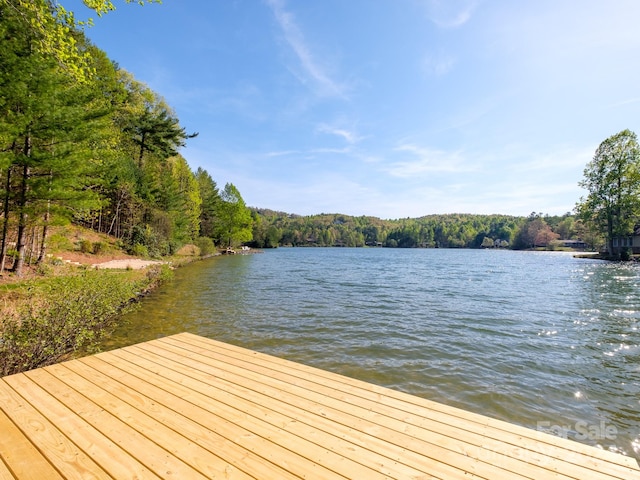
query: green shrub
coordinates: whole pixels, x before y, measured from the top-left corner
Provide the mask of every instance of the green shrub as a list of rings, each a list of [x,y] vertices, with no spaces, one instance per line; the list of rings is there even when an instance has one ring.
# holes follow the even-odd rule
[[[137,243],[131,247],[130,252],[133,255],[143,257],[148,257],[149,253],[148,248],[144,245]]]
[[[158,264],[156,265],[151,265],[147,270],[146,276],[147,280],[146,288],[154,287],[158,285],[166,282],[173,278],[173,271],[169,265],[165,264]]]
[[[92,249],[92,253],[97,255],[103,253],[108,250],[108,245],[106,242],[98,241],[94,243],[93,244]]]
[[[215,247],[214,243],[211,238],[207,237],[200,237],[195,241],[195,245],[200,249],[200,255],[205,256],[210,255],[215,252]]]
[[[134,255],[157,258],[170,253],[171,248],[167,241],[162,241],[158,235],[148,226],[134,226],[130,236],[127,240],[129,252]],[[144,247],[144,250],[135,250],[140,247]]]
[[[44,276],[48,276],[52,274],[53,273],[53,269],[52,265],[43,262],[38,264],[37,269],[36,271],[38,275]]]
[[[77,243],[79,243],[79,248],[82,253],[92,253],[93,251],[93,244],[91,241],[87,240],[81,240]]]
[[[172,249],[173,248],[171,242],[165,241],[159,241],[161,242],[156,242],[153,246],[149,246],[149,255],[153,258],[159,259],[164,256],[173,254]]]
[[[0,334],[0,375],[7,375],[55,363],[69,355],[79,352],[94,352],[103,338],[114,327],[117,320],[116,316],[137,294],[141,285],[126,279],[117,273],[100,270],[88,270],[76,276],[54,278],[44,286],[33,287],[24,305],[15,315],[3,319]],[[145,285],[150,281],[145,279]]]
[[[65,264],[63,263],[65,263],[63,259],[58,257],[53,257],[52,259],[51,257],[50,264],[53,266],[60,266]]]
[[[47,243],[51,249],[56,250],[73,250],[74,246],[70,239],[65,235],[57,233],[50,236]]]
[[[179,250],[181,245],[177,242],[172,240],[167,242],[166,243],[167,246],[165,251],[167,252],[162,255],[175,255],[178,250]]]

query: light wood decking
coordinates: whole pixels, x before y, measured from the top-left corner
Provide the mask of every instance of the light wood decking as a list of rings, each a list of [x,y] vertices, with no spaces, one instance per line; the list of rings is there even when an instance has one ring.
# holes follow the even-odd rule
[[[112,478],[125,479],[156,479],[253,478],[262,479],[317,478],[349,478],[367,480],[380,478],[501,479],[640,479],[640,468],[635,460],[570,441],[274,357],[188,334],[181,334],[0,379],[0,479]]]

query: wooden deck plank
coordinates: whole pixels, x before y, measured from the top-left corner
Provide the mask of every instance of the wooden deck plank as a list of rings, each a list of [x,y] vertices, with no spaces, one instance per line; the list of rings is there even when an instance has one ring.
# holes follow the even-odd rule
[[[0,379],[0,479],[111,478],[174,478],[179,479],[218,478],[312,478],[529,479],[592,480],[640,478],[640,468],[633,459],[325,371],[190,334],[181,334]]]
[[[139,377],[131,373],[137,369],[132,364],[124,365],[125,371],[97,357],[88,357],[68,367],[107,388],[112,383],[114,378],[125,388],[119,388],[113,392],[123,400],[139,408],[143,408],[157,419],[173,429],[178,430],[190,438],[199,438],[201,445],[210,450],[217,463],[227,463],[241,472],[245,470],[253,478],[263,476],[271,478],[299,478],[264,458],[257,455],[250,450],[241,447],[217,432],[197,422],[200,413],[204,413],[207,418],[205,423],[212,417],[206,412],[200,412],[197,407],[178,397],[173,398],[169,385],[163,385],[157,377],[152,385],[145,381],[151,371],[138,371]]]
[[[270,422],[260,413],[261,409],[258,404],[252,405],[256,411],[244,410],[238,408],[243,399],[238,399],[234,402],[219,401],[220,387],[211,387],[189,377],[191,372],[187,370],[175,379],[180,382],[181,388],[175,391],[176,395],[225,419],[237,426],[241,426],[253,434],[269,440],[267,448],[272,449],[275,443],[282,448],[282,454],[289,464],[300,463],[298,457],[306,458],[312,470],[307,467],[301,470],[295,470],[296,474],[305,476],[311,473],[328,467],[331,471],[326,471],[327,475],[342,475],[348,478],[386,478],[384,474],[378,472],[371,466],[360,464],[352,460],[351,455],[347,458],[332,451],[330,443],[315,444],[309,437],[317,436],[317,432],[308,430],[306,437],[296,432],[297,423],[286,419],[280,422]],[[149,367],[164,370],[165,366],[160,366],[156,363],[152,363]],[[125,365],[131,364],[136,358],[130,357]],[[412,474],[406,478],[413,478]],[[164,364],[169,362],[165,359]]]
[[[273,396],[264,396],[241,386],[225,382],[216,377],[215,382],[221,386],[216,394],[222,401],[240,408],[248,414],[259,415],[263,420],[281,424],[289,423],[307,430],[311,435],[314,429],[327,435],[322,437],[332,449],[346,448],[360,456],[367,456],[369,465],[376,465],[381,471],[392,470],[409,477],[410,470],[399,465],[402,463],[426,473],[430,467],[435,470],[438,465],[426,463],[424,457],[396,446],[371,435],[344,426],[327,418],[326,412],[320,408],[313,412],[309,411],[309,407],[302,402],[296,405],[284,401],[284,395],[277,393]],[[155,371],[169,378],[181,378],[183,367],[179,365],[166,365],[162,372]],[[135,361],[140,367],[140,373],[154,367],[154,363],[142,357]],[[454,472],[449,471],[446,478],[452,478]],[[299,434],[305,434],[303,429]],[[277,403],[273,401],[277,397]]]
[[[460,445],[459,441],[453,442],[451,437],[444,436],[430,431],[426,437],[422,439],[420,433],[410,432],[404,422],[394,422],[375,411],[375,406],[363,409],[348,403],[331,402],[323,395],[313,395],[303,392],[303,396],[297,397],[286,388],[279,393],[279,401],[288,398],[287,402],[300,407],[308,403],[304,408],[310,412],[320,409],[324,418],[311,418],[310,422],[319,428],[325,420],[328,428],[335,428],[341,425],[345,428],[360,430],[364,443],[375,443],[376,438],[365,432],[375,429],[375,434],[385,439],[379,447],[383,451],[390,450],[394,447],[402,449],[405,461],[410,447],[414,453],[428,451],[427,455],[434,455],[438,460],[434,460],[430,463],[442,464],[446,462],[448,457],[453,455],[442,447],[454,448]],[[267,386],[254,387],[262,390],[266,398],[261,401],[268,401],[269,395],[273,395]],[[232,370],[228,373],[230,377],[242,375],[242,370]],[[519,478],[518,474],[513,471],[504,474],[508,478]],[[489,466],[495,479],[499,476],[494,467]],[[458,453],[469,456],[470,452],[467,448]],[[465,476],[469,473],[458,470],[458,475]],[[371,418],[371,422],[362,419],[367,415]],[[217,371],[215,376],[220,376],[221,371]],[[450,458],[450,462],[455,464],[455,460]],[[259,381],[260,377],[256,376],[254,380]],[[248,385],[247,381],[243,381],[243,385]],[[452,472],[447,472],[450,477]]]
[[[147,437],[133,426],[129,425],[126,420],[136,423],[134,418],[120,418],[93,401],[96,397],[100,400],[104,392],[92,389],[81,392],[70,386],[57,377],[61,369],[65,369],[64,363],[41,369],[30,371],[25,374],[44,389],[52,393],[58,398],[70,409],[74,411],[89,424],[100,431],[103,435],[120,446],[157,475],[163,478],[186,478],[203,479],[207,477],[189,466],[171,452],[163,448],[154,441],[155,437],[154,432],[149,432],[151,438]]]
[[[524,427],[519,426],[407,394],[359,381],[346,377],[245,349],[218,342],[221,351],[231,355],[238,354],[243,361],[247,360],[277,371],[284,364],[286,369],[298,370],[302,379],[322,379],[322,384],[330,387],[338,392],[346,392],[363,398],[377,401],[408,413],[413,413],[418,409],[425,412],[426,416],[435,414],[439,420],[448,417],[464,422],[465,428],[475,425],[491,427],[505,435],[499,440],[519,442],[525,439],[567,451],[585,455],[589,458],[603,460],[607,463],[614,463],[632,469],[637,468],[637,463],[633,458],[600,449],[594,451],[592,447]],[[174,340],[206,347],[210,340],[189,334],[163,339],[169,341]],[[579,461],[585,460],[579,457]]]
[[[1,454],[0,456],[0,480],[15,480],[15,478],[3,460]]]
[[[385,443],[374,437],[369,437],[371,444],[360,445],[341,433],[340,425],[330,422],[330,426],[323,429],[313,422],[308,422],[301,407],[293,407],[282,402],[282,398],[277,398],[277,403],[270,397],[256,399],[255,393],[248,390],[233,394],[234,386],[214,379],[218,387],[202,388],[203,378],[184,379],[192,372],[187,368],[181,369],[180,365],[160,365],[144,357],[137,357],[131,352],[118,352],[122,357],[122,366],[126,365],[131,373],[141,377],[147,372],[162,375],[172,385],[181,380],[183,387],[193,385],[202,394],[222,404],[240,411],[244,415],[252,415],[261,421],[283,429],[317,444],[338,452],[349,451],[351,458],[366,458],[367,462],[361,463],[382,473],[402,478],[409,478],[426,475],[424,471],[407,467],[393,458],[386,457],[375,451],[376,443],[381,447]],[[374,478],[372,472],[366,471],[370,478]],[[398,449],[398,455],[408,452]]]
[[[420,425],[420,415],[427,419],[433,418],[438,422],[455,420],[455,424],[465,431],[477,429],[477,433],[487,439],[488,431],[506,446],[511,445],[518,449],[526,445],[526,452],[515,450],[512,454],[529,460],[537,458],[529,452],[542,454],[541,461],[547,463],[554,453],[574,471],[576,467],[587,467],[584,471],[577,470],[578,474],[577,478],[589,478],[590,470],[596,471],[596,475],[605,467],[612,478],[625,479],[638,471],[637,462],[632,458],[620,455],[540,432],[450,407],[416,397],[362,382],[267,355],[195,336],[187,334],[176,337],[167,338],[155,344],[183,342],[207,347],[199,352],[208,355],[216,355],[218,350],[211,345],[217,343],[224,353],[222,359],[239,355],[243,361],[252,362],[258,368],[265,368],[269,371],[280,371],[290,373],[289,369],[300,371],[299,382],[314,382],[321,378],[321,384],[317,388],[330,387],[322,392],[328,396],[345,392],[356,397],[391,406],[393,411],[405,412],[400,417],[411,425]]]
[[[331,476],[332,472],[319,464],[302,458],[294,452],[271,442],[269,437],[274,435],[263,436],[256,433],[242,425],[243,416],[238,412],[226,412],[217,408],[216,404],[208,397],[190,389],[184,385],[189,383],[187,378],[179,378],[176,383],[165,382],[158,376],[153,379],[154,385],[162,388],[161,392],[153,396],[154,400],[172,402],[172,404],[184,405],[194,419],[223,436],[230,442],[239,445],[243,445],[266,459],[286,464],[290,468],[301,472],[306,476],[312,473]],[[139,384],[140,380],[150,373],[155,373],[156,364],[151,364],[149,371],[142,371],[139,378],[133,380]],[[136,370],[135,365],[124,362],[124,366],[131,372]],[[149,390],[145,389],[147,395],[153,395]]]
[[[81,362],[74,362],[64,365],[71,371],[64,374],[64,380],[79,386],[84,385],[88,382],[109,393],[99,404],[121,418],[135,418],[135,427],[142,433],[149,437],[153,436],[156,442],[208,477],[222,476],[241,479],[252,478],[240,469],[235,469],[220,456],[228,453],[224,448],[224,444],[211,444],[208,440],[209,432],[200,428],[189,428],[190,423],[187,417],[175,410],[165,409],[142,393],[142,383],[129,387],[123,384],[118,377],[127,373],[113,369],[108,373],[117,375],[112,377],[90,368]],[[186,411],[184,415],[189,416],[190,412]]]
[[[218,352],[223,352],[223,358],[237,355],[243,362],[247,361],[266,368],[270,371],[281,371],[285,373],[300,372],[298,376],[303,380],[316,382],[321,379],[320,385],[328,387],[330,392],[341,392],[389,406],[395,411],[401,411],[411,414],[419,412],[427,418],[433,417],[440,421],[452,418],[457,422],[464,422],[465,428],[471,428],[475,425],[492,428],[501,436],[499,440],[507,442],[521,442],[525,440],[562,450],[564,455],[585,455],[585,459],[579,456],[575,457],[577,462],[582,462],[587,459],[600,460],[636,470],[638,466],[636,461],[632,458],[565,439],[524,427],[515,425],[404,393],[378,386],[275,357],[189,334],[166,338],[160,340],[173,343],[179,342],[206,347],[199,352],[215,356]],[[213,349],[211,344],[217,344],[217,348]],[[598,468],[599,464],[595,463],[593,468]]]
[[[154,377],[154,384],[167,389],[161,393],[161,398],[165,397],[174,402],[182,400],[188,404],[187,408],[195,420],[236,444],[241,444],[253,452],[262,456],[265,460],[277,462],[302,473],[304,477],[308,475],[331,476],[333,472],[317,463],[305,459],[297,455],[295,451],[289,450],[273,443],[269,438],[258,435],[236,422],[242,420],[242,416],[230,416],[230,419],[225,417],[223,412],[217,410],[208,397],[201,395],[183,386],[185,380],[181,379],[173,385],[169,382],[163,383],[159,377]],[[135,370],[134,365],[128,366],[129,371]],[[142,373],[140,378],[144,378],[145,372]],[[171,394],[173,398],[166,397]],[[151,368],[148,372],[154,372]]]
[[[10,389],[8,384],[4,383],[0,385],[0,402],[6,410],[7,415],[23,428],[30,430],[25,432],[29,437],[38,439],[37,447],[40,454],[46,458],[50,465],[55,465],[62,477],[72,479],[107,479],[111,478],[83,451],[66,436],[48,419],[30,403],[16,392]],[[27,391],[26,382],[18,383],[21,392]],[[17,380],[25,377],[19,377],[8,380],[15,386]]]
[[[55,397],[56,392],[49,392],[34,382],[26,375],[17,375],[4,379],[19,390],[27,401],[46,416],[57,420],[58,428],[106,470],[112,478],[155,479],[160,479],[143,465],[132,457],[123,449],[85,421]],[[114,462],[115,457],[118,461]]]
[[[183,476],[191,478],[213,478],[225,474],[224,468],[220,468],[219,462],[206,462],[211,453],[183,434],[168,427],[142,410],[139,410],[122,401],[113,393],[119,389],[118,383],[113,382],[104,389],[74,372],[65,363],[47,368],[48,373],[74,390],[82,393],[91,399],[94,404],[103,412],[107,412],[128,426],[131,431],[135,431],[139,438],[145,438],[160,448],[161,455],[167,459],[165,468],[175,473],[177,479]],[[138,455],[149,448],[149,442],[140,444],[136,443],[127,444],[127,449],[131,454]]]
[[[504,441],[505,431],[488,427],[486,417],[476,416],[472,420],[480,419],[481,423],[475,425],[477,433],[470,432],[475,427],[470,423],[451,425],[442,424],[443,416],[439,414],[437,420],[433,421],[426,417],[417,416],[415,412],[420,407],[424,410],[424,405],[415,405],[415,397],[410,397],[412,402],[409,406],[396,403],[392,410],[374,400],[359,400],[360,405],[353,408],[360,409],[356,415],[359,418],[368,418],[372,421],[381,421],[373,412],[391,416],[398,411],[404,412],[399,418],[395,428],[414,430],[416,426],[426,429],[427,437],[440,445],[449,444],[456,448],[464,445],[464,456],[477,456],[478,460],[483,459],[494,466],[499,465],[509,471],[510,479],[520,474],[530,478],[538,478],[543,475],[547,478],[576,478],[581,479],[602,478],[596,469],[602,468],[603,462],[582,455],[574,460],[574,464],[566,462],[566,451],[562,462],[549,467],[549,452],[553,453],[557,448],[550,449],[545,443],[535,449],[523,448],[518,445],[523,443],[521,436],[506,432],[510,437],[511,444]],[[320,391],[319,400],[326,401],[334,395],[340,396],[344,389],[341,385],[334,385],[330,388],[312,382],[315,372],[305,368],[305,377],[293,380],[298,386]],[[219,365],[233,361],[231,352],[215,359],[216,352],[208,344],[208,349],[194,351],[205,356],[213,355],[214,361],[211,365]],[[624,466],[617,468],[613,465],[608,467],[608,473],[626,479],[632,470]],[[282,368],[281,372],[287,376],[287,364],[283,360],[270,357],[268,361],[276,363],[280,366],[269,365],[267,371],[272,372],[277,368]],[[265,375],[264,358],[253,366],[257,376]],[[153,347],[166,343],[176,346],[183,338],[171,338],[157,343]],[[243,362],[244,369],[233,371],[231,375],[241,375],[248,370]],[[413,435],[426,440],[425,432],[414,431]],[[551,437],[551,441],[555,443],[557,438],[538,432],[534,432],[544,438]],[[351,379],[346,379],[349,386],[360,386]],[[322,383],[336,380],[333,378],[325,378]],[[501,429],[512,425],[502,422]],[[249,357],[255,357],[254,352],[248,351]],[[199,358],[199,362],[207,363],[207,359]],[[369,384],[363,384],[366,390],[370,388]],[[446,457],[440,457],[440,461],[446,461]],[[225,350],[229,351],[229,346],[224,345]],[[503,437],[497,440],[491,436]],[[248,352],[240,350],[241,355]],[[274,373],[270,373],[270,378],[274,377]],[[299,364],[292,364],[297,369]],[[569,455],[576,457],[575,452]],[[432,416],[434,412],[426,412]],[[287,382],[293,381],[288,377]],[[566,441],[571,444],[576,442]]]
[[[10,404],[8,400],[12,394],[10,387],[0,381],[0,407],[3,414],[0,417],[0,453],[3,463],[15,478],[30,480],[55,479],[63,479],[61,475],[13,421],[10,417]],[[25,426],[29,427],[29,420]]]
[[[363,446],[371,447],[367,440],[371,440],[372,434],[383,440],[380,451],[375,454],[382,452],[387,455],[394,450],[401,453],[403,462],[407,462],[416,456],[421,457],[419,461],[410,466],[423,470],[424,474],[429,473],[446,478],[472,478],[472,474],[480,478],[500,478],[500,471],[489,465],[483,473],[484,466],[472,461],[463,453],[455,452],[458,461],[465,460],[468,468],[464,470],[447,465],[447,454],[452,453],[433,442],[421,442],[414,437],[373,423],[365,422],[364,426],[360,428],[360,437],[365,436]],[[334,411],[338,413],[333,418],[329,416],[331,412],[327,405],[315,404],[306,407],[308,400],[304,397],[291,397],[287,403],[300,412],[302,407],[308,412],[318,412],[311,422],[316,430],[326,418],[328,422],[327,429],[335,431],[349,422],[345,420],[344,409],[349,410],[353,408],[347,401]],[[287,398],[283,390],[266,388],[262,393],[258,391],[259,387],[243,391],[241,386],[236,401],[244,396],[248,398],[255,397],[258,392],[264,396],[257,403],[268,405],[273,402],[271,398],[277,398],[277,404],[274,408],[282,409]],[[194,372],[196,367],[201,364],[197,362],[176,368],[176,378],[182,378],[185,372]],[[208,379],[206,373],[198,375],[196,382],[205,383],[209,380],[214,381],[221,377],[222,370],[216,370],[215,376]],[[231,373],[230,378],[237,378],[242,379],[242,385],[248,385],[249,381],[243,374],[242,369]],[[364,461],[373,463],[375,455],[371,452]],[[513,473],[505,474],[504,478],[523,478]],[[224,385],[223,392],[228,393],[232,387],[229,383]],[[354,431],[358,431],[358,425],[350,425],[345,428],[353,427]],[[155,360],[167,357],[161,353]],[[400,428],[408,426],[404,422]],[[450,460],[451,464],[456,464],[455,460]],[[397,445],[392,442],[395,438]]]
[[[428,451],[437,458],[440,463],[446,462],[450,458],[451,463],[456,465],[455,454],[462,455],[467,460],[471,453],[469,447],[459,448],[462,442],[454,440],[450,437],[431,432],[411,432],[407,425],[404,421],[395,421],[391,418],[379,412],[375,404],[368,405],[364,408],[353,404],[347,399],[332,400],[326,393],[319,393],[311,389],[306,390],[296,386],[289,385],[286,376],[279,379],[282,383],[281,388],[288,393],[302,396],[289,400],[293,404],[300,404],[305,401],[318,402],[319,408],[324,408],[323,415],[334,412],[331,422],[347,423],[356,428],[376,428],[377,434],[385,438],[386,443],[394,440],[405,448],[413,447],[417,452]],[[258,371],[249,378],[248,369],[235,369],[230,365],[229,377],[244,376],[243,386],[252,380],[259,383],[264,373],[258,365]],[[519,474],[515,470],[505,474],[505,478],[518,478]],[[489,467],[494,478],[500,475],[493,465]],[[267,384],[265,395],[274,395]],[[206,364],[206,360],[199,358],[197,362]],[[217,370],[215,375],[220,376],[222,370]],[[222,361],[215,365],[225,365]],[[363,421],[363,417],[368,417],[368,421]],[[450,447],[450,452],[442,447]],[[282,401],[282,393],[275,393],[280,396]],[[266,388],[262,386],[257,388]]]

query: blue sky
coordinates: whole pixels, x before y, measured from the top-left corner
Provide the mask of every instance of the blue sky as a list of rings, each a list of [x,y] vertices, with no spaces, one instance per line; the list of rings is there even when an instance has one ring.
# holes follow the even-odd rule
[[[221,189],[227,181],[237,186],[247,205],[300,214],[339,213],[387,218],[415,217],[437,213],[463,213],[528,215],[532,211],[554,214],[569,212],[584,193],[577,184],[600,141],[626,128],[640,134],[640,2],[636,0],[231,0],[164,0],[162,5],[135,6],[116,1],[117,10],[96,20],[87,36],[121,66],[165,98],[188,132],[200,132],[182,152],[192,168],[206,168]],[[89,15],[79,0],[60,1],[83,17]]]

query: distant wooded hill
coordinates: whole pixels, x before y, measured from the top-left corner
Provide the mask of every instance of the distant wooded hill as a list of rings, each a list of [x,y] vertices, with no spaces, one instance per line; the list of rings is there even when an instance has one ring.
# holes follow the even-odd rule
[[[369,216],[356,217],[342,214],[325,214],[302,216],[253,207],[253,246],[260,248],[283,246],[342,246],[349,247],[376,246],[410,248],[468,248],[495,247],[521,249],[538,247],[559,248],[562,244],[559,239],[579,239],[595,247],[600,239],[591,238],[582,224],[572,215],[555,216],[533,213],[527,217],[500,215],[454,214],[430,215],[418,218],[387,220]]]

